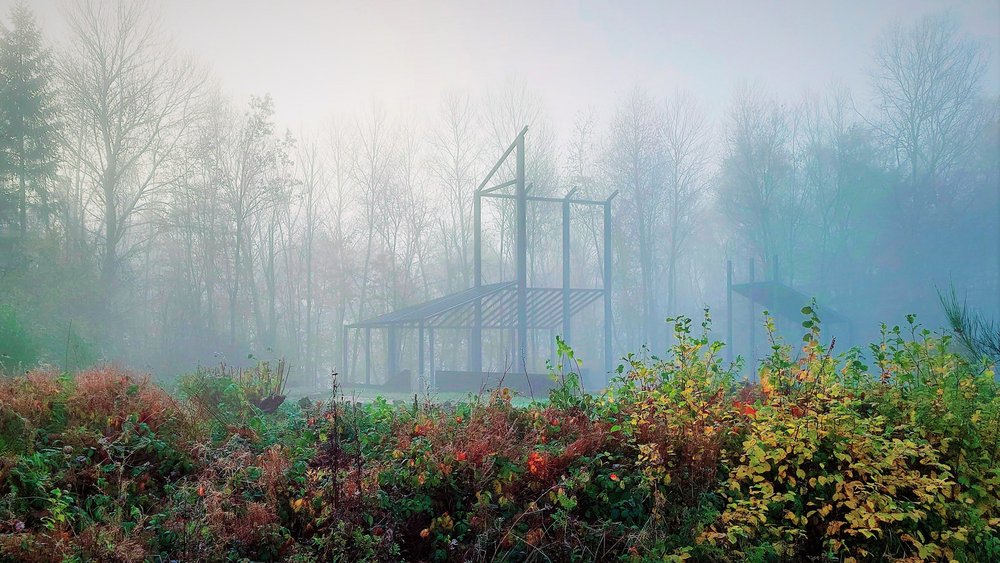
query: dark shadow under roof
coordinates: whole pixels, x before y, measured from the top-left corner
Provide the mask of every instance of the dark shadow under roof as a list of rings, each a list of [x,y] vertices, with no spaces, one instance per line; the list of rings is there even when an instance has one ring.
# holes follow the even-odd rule
[[[425,327],[430,328],[474,328],[476,318],[476,304],[481,303],[483,329],[513,328],[517,326],[517,295],[516,282],[505,282],[476,287],[351,324],[349,328]],[[563,326],[563,288],[527,288],[526,293],[527,325],[529,329],[549,329]],[[602,289],[570,289],[569,293],[570,317],[603,296]]]
[[[804,306],[810,305],[812,298],[782,283],[773,281],[755,282],[732,285],[734,291],[767,309],[770,313],[792,319],[803,317],[801,310]],[[816,305],[816,313],[822,321],[837,323],[848,323],[849,319],[829,307]]]

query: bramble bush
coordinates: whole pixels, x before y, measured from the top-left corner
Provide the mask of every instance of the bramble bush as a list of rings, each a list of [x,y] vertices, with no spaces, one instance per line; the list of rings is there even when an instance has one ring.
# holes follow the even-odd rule
[[[739,378],[743,366],[722,361],[723,344],[710,341],[708,313],[699,330],[688,318],[673,319],[676,343],[660,358],[646,351],[625,357],[610,390],[597,394],[583,392],[575,353],[560,341],[553,376],[559,384],[546,401],[515,407],[509,389],[498,389],[455,404],[348,401],[334,391],[329,401],[262,401],[280,395],[280,383],[264,365],[241,377],[230,370],[206,370],[181,378],[176,399],[141,375],[108,365],[69,375],[37,371],[0,380],[0,560],[277,560],[300,561],[352,560],[767,561],[798,560],[1000,560],[1000,468],[1000,403],[992,365],[959,355],[949,336],[926,331],[910,317],[904,327],[884,327],[882,339],[868,348],[840,352],[823,340],[815,311],[806,306],[802,346],[779,341],[768,319],[772,353],[756,368],[755,384]]]

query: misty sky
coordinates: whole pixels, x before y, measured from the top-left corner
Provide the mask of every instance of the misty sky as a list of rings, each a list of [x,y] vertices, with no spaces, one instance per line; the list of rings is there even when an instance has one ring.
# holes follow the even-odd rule
[[[767,1],[506,1],[502,2],[416,1],[328,1],[173,0],[149,5],[161,12],[164,26],[181,49],[192,53],[217,76],[225,92],[239,98],[269,92],[274,96],[279,120],[296,131],[309,129],[334,113],[352,114],[377,100],[392,112],[414,115],[434,108],[445,90],[466,90],[474,94],[509,77],[521,78],[541,96],[557,130],[566,132],[577,110],[591,105],[605,116],[620,95],[637,83],[660,95],[679,87],[690,90],[716,118],[724,108],[737,81],[759,81],[780,97],[793,99],[807,89],[823,90],[834,80],[850,85],[863,103],[873,44],[886,25],[909,21],[929,11],[951,10],[969,32],[988,44],[991,57],[985,85],[988,92],[1000,92],[1000,2],[911,0]],[[58,45],[62,29],[59,1],[30,1],[49,37]],[[14,0],[0,0],[5,13]]]

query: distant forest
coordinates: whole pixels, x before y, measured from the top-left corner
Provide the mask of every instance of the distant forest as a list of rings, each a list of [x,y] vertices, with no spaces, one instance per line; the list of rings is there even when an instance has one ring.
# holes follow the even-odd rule
[[[343,325],[471,286],[473,190],[517,133],[528,125],[527,177],[533,194],[561,197],[575,187],[580,195],[601,199],[617,190],[613,238],[615,350],[666,349],[670,340],[666,317],[711,308],[719,335],[725,303],[726,260],[733,260],[740,281],[755,258],[758,279],[768,278],[777,259],[781,280],[807,294],[851,319],[859,341],[913,311],[930,324],[943,322],[935,289],[953,287],[971,305],[992,314],[1000,307],[1000,101],[983,85],[988,52],[947,15],[929,14],[909,26],[887,28],[871,53],[869,87],[859,92],[837,86],[792,97],[777,97],[766,84],[742,83],[719,120],[710,119],[695,94],[622,86],[623,95],[609,116],[588,110],[585,91],[571,132],[559,136],[547,116],[542,85],[502,78],[481,91],[443,93],[436,113],[401,116],[375,103],[361,115],[318,116],[311,132],[283,131],[276,125],[282,104],[264,92],[249,99],[228,99],[202,62],[181,52],[141,3],[90,2],[65,11],[69,33],[55,49],[26,5],[16,5],[0,26],[0,362],[7,370],[43,362],[65,369],[110,359],[168,376],[201,365],[280,356],[288,359],[298,377],[321,377],[338,367]],[[533,283],[558,287],[561,274],[558,209],[533,208],[529,217],[529,275]],[[600,217],[580,216],[573,237],[573,283],[585,288],[601,275]],[[511,277],[512,211],[500,205],[488,212],[485,260],[491,282]],[[598,347],[597,328],[574,332],[578,357]],[[750,321],[746,306],[737,307],[740,343]]]

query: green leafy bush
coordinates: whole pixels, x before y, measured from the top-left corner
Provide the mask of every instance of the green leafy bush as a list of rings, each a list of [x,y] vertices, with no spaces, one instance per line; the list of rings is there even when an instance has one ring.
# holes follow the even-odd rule
[[[0,556],[16,560],[86,559],[109,560],[482,560],[635,561],[924,560],[990,561],[1000,559],[1000,450],[1000,404],[992,365],[958,355],[949,336],[926,332],[911,318],[905,327],[885,327],[879,343],[837,354],[823,339],[815,312],[807,306],[803,344],[796,349],[771,334],[772,354],[756,367],[758,383],[739,381],[740,365],[721,361],[722,344],[710,341],[708,314],[699,330],[686,318],[673,319],[676,343],[662,358],[647,354],[626,356],[610,391],[591,395],[579,386],[575,353],[562,342],[552,375],[560,384],[547,401],[518,406],[504,388],[455,404],[329,401],[288,403],[267,413],[252,399],[281,394],[268,365],[239,375],[229,370],[202,370],[181,379],[177,401],[143,377],[111,366],[91,369],[67,378],[39,372],[0,380]]]

